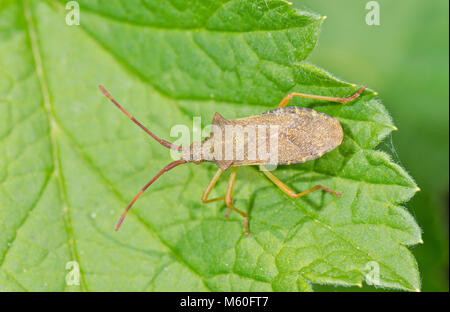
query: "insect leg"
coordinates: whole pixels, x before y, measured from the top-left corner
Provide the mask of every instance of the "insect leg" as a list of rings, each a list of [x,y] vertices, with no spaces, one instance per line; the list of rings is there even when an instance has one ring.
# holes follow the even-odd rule
[[[222,169],[219,169],[213,177],[209,184],[205,190],[203,194],[201,199],[203,203],[209,203],[214,201],[223,200],[225,199],[225,196],[223,196],[208,200],[208,197],[212,189],[217,182],[223,171]]]
[[[231,206],[232,204],[232,191],[234,186],[234,182],[237,174],[237,167],[233,167],[232,171],[230,175],[227,187],[226,194],[224,199],[226,202],[228,208],[225,214],[225,217],[229,218],[228,217],[231,210],[230,206],[229,208],[227,202],[228,199],[228,202]],[[227,199],[227,194],[230,197]]]
[[[367,88],[363,85],[357,92],[350,96],[346,98],[341,98],[325,96],[316,95],[301,93],[294,92],[290,93],[284,97],[277,107],[286,107],[290,100],[295,96],[306,98],[315,99],[334,102],[345,103],[351,101],[363,93],[362,92]]]
[[[341,193],[335,191],[325,187],[321,185],[317,185],[309,189],[299,193],[296,193],[287,186],[280,180],[271,173],[268,171],[263,169],[262,172],[278,187],[291,198],[298,198],[306,195],[314,191],[321,189],[327,192],[332,193],[338,196],[341,196]]]
[[[244,227],[246,236],[248,236],[249,235],[247,214],[244,212],[238,209],[232,205],[233,202],[232,197],[232,193],[237,171],[237,167],[233,167],[230,176],[225,196],[225,202],[228,208],[228,210],[226,214],[227,217],[231,209],[235,211],[241,215],[244,219]]]

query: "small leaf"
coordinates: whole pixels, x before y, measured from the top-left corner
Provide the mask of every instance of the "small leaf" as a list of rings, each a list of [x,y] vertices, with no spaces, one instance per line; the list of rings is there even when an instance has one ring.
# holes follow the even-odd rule
[[[235,205],[249,214],[251,237],[244,237],[242,217],[234,214],[224,219],[225,205],[221,202],[203,206],[200,200],[203,191],[216,169],[215,164],[186,165],[172,171],[156,182],[134,206],[120,231],[114,233],[114,224],[126,205],[149,179],[170,160],[169,154],[118,111],[96,88],[102,83],[138,120],[168,140],[171,127],[178,124],[192,125],[192,116],[201,116],[203,125],[209,124],[216,111],[229,119],[262,113],[275,107],[286,94],[293,91],[343,97],[353,94],[359,87],[340,80],[305,60],[317,43],[322,17],[292,8],[287,2],[277,0],[107,1],[79,0],[81,9],[80,26],[65,25],[65,1],[5,0],[0,3],[0,117],[0,289],[8,291],[102,291],[115,290],[138,291],[311,291],[316,283],[340,285],[361,285],[365,281],[377,286],[411,290],[420,290],[420,279],[416,262],[407,247],[421,242],[421,232],[411,215],[400,204],[411,198],[418,189],[411,177],[385,154],[372,149],[395,128],[386,110],[371,90],[347,105],[294,98],[289,105],[306,106],[339,118],[345,133],[342,145],[318,160],[292,166],[280,166],[274,173],[295,190],[300,191],[320,183],[341,192],[341,199],[318,191],[294,201],[276,188],[254,166],[239,169],[234,195]],[[76,260],[80,270],[79,283],[66,283],[66,263]],[[225,190],[225,176],[212,193],[221,197]]]

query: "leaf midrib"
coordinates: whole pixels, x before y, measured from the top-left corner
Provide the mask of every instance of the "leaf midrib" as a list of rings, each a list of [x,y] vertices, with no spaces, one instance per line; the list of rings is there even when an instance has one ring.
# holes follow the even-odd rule
[[[77,252],[75,234],[74,236],[69,208],[66,198],[66,191],[64,183],[64,179],[61,168],[61,161],[59,151],[56,140],[56,133],[58,130],[58,125],[55,120],[53,108],[42,62],[42,58],[29,2],[28,0],[23,1],[24,16],[27,24],[26,28],[31,47],[36,73],[43,98],[43,109],[47,116],[50,140],[51,153],[53,161],[53,165],[49,180],[50,180],[53,175],[57,181],[58,187],[60,190],[60,199],[62,203],[62,211],[64,222],[64,226],[67,236],[67,243],[69,247],[70,255],[72,261],[76,261],[79,265],[81,281],[80,288],[84,291],[88,290],[80,261]],[[49,183],[46,183],[42,191],[43,194]]]

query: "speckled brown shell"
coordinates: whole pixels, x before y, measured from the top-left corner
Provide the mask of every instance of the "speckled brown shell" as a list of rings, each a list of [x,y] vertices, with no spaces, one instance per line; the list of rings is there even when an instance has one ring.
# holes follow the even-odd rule
[[[290,106],[288,107],[279,108],[254,116],[231,120],[224,119],[220,114],[216,113],[213,119],[212,124],[223,129],[227,124],[240,126],[244,127],[248,125],[278,125],[278,165],[284,165],[307,162],[318,158],[334,149],[341,144],[343,137],[342,127],[337,119],[325,114],[307,108]],[[249,160],[246,152],[243,160],[214,160],[219,167],[224,170],[231,166],[256,165],[270,164],[267,159]],[[244,140],[246,148],[253,145],[249,144],[248,137],[243,138],[233,137],[233,142],[227,142],[224,138],[219,144],[224,148],[226,144],[236,144],[236,140]],[[213,136],[205,140],[216,140]],[[269,140],[269,134],[262,139]]]

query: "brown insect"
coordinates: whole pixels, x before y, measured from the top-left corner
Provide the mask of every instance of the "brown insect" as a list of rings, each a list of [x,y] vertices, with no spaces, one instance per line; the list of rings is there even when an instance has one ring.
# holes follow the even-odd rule
[[[343,137],[342,127],[337,119],[311,109],[293,106],[285,107],[294,96],[334,102],[345,103],[353,100],[362,94],[365,89],[364,85],[354,94],[346,98],[340,98],[300,93],[290,93],[283,98],[276,109],[254,116],[232,120],[226,120],[220,114],[216,113],[212,121],[212,125],[219,129],[200,143],[195,143],[187,147],[177,146],[156,136],[133,117],[115,101],[103,86],[99,86],[100,90],[125,114],[136,124],[163,146],[181,152],[181,159],[170,163],[146,184],[130,203],[120,218],[115,228],[116,232],[120,227],[127,213],[134,203],[147,188],[164,173],[179,165],[192,162],[198,164],[204,161],[215,162],[219,168],[201,197],[202,203],[207,203],[224,200],[228,209],[225,215],[227,217],[232,209],[244,217],[245,234],[249,236],[247,214],[233,206],[232,193],[238,166],[255,165],[260,165],[263,173],[277,186],[291,198],[298,198],[320,189],[340,196],[341,194],[322,185],[318,185],[299,193],[293,191],[264,167],[264,165],[274,164],[267,157],[253,158],[248,157],[252,151],[251,146],[261,147],[261,142],[266,143],[270,140],[270,134],[258,132],[256,137],[243,136],[234,134],[228,137],[221,135],[225,132],[227,126],[235,127],[244,126],[277,126],[277,140],[278,158],[275,165],[286,165],[306,162],[318,158],[334,149],[341,144]],[[232,167],[225,195],[217,198],[208,199],[209,194],[224,170],[228,168]],[[214,157],[218,154],[223,155],[223,153],[213,153],[219,150],[223,151],[230,146],[234,148],[239,141],[244,143],[244,150],[243,157],[227,159]],[[196,158],[193,152],[197,149],[210,151],[207,157],[201,154],[200,158]]]

